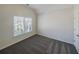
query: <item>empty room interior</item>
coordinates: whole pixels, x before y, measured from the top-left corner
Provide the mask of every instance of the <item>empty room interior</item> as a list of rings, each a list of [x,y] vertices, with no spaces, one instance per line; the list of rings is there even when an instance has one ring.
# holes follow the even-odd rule
[[[79,5],[69,4],[0,4],[0,54],[78,54],[79,52]]]

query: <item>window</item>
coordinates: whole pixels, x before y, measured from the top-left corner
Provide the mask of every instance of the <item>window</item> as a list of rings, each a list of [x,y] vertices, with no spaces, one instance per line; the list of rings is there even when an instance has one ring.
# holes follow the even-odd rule
[[[32,30],[32,18],[24,17],[14,16],[14,36],[16,36],[29,32],[33,31]]]
[[[32,19],[30,18],[25,18],[25,22],[24,20],[25,24],[24,22],[25,26],[25,32],[28,32],[32,31]]]

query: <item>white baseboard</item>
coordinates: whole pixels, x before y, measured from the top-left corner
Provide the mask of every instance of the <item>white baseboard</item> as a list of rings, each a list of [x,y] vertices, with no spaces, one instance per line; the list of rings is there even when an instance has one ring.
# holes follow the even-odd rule
[[[59,39],[48,37],[50,36],[43,35],[41,34],[37,34],[40,35],[53,39],[57,40]],[[74,45],[73,43],[67,42],[62,40],[58,40],[66,43],[68,43]]]
[[[18,41],[5,45],[1,47],[0,46],[0,50],[4,49],[8,47],[21,41],[23,41],[21,40],[19,41]],[[29,36],[24,38],[25,39],[30,37],[34,35],[37,35],[35,34]]]

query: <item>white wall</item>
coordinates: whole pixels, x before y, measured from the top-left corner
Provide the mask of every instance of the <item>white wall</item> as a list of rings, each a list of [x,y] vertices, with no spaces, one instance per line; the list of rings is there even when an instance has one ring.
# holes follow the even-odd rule
[[[35,34],[36,34],[36,15],[35,14],[31,9],[27,8],[23,5],[0,5],[0,49],[2,49],[8,46],[20,41]],[[32,32],[28,33],[15,37],[13,37],[13,17],[16,16],[21,16],[28,17],[32,17],[33,21],[32,19],[32,30],[33,28]]]
[[[79,54],[79,37],[76,36],[79,35],[79,5],[78,5],[74,7],[74,40],[75,40],[74,44]]]
[[[54,38],[54,39],[62,41],[73,44],[74,42],[74,21],[73,12],[73,8],[64,8],[66,9],[61,9],[49,12],[49,13],[41,15],[38,17],[38,34],[49,37],[50,38]]]

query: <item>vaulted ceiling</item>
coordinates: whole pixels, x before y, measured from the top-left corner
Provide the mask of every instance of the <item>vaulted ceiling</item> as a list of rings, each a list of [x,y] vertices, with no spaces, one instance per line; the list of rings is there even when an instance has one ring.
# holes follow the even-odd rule
[[[29,4],[29,7],[35,10],[37,14],[41,14],[48,13],[50,11],[54,11],[60,9],[69,8],[73,7],[73,5],[67,4]]]

